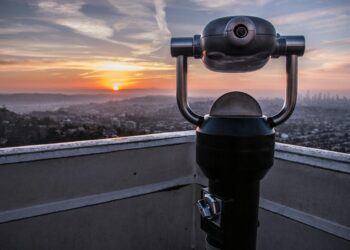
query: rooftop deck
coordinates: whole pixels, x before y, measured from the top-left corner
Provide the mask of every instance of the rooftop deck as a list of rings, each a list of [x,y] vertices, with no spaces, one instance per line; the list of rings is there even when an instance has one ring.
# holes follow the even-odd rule
[[[0,249],[119,249],[123,250],[152,249],[204,249],[204,235],[199,228],[199,215],[194,204],[199,197],[201,187],[206,185],[207,181],[195,163],[194,131],[189,131],[122,138],[0,149]],[[260,208],[259,214],[260,226],[258,230],[258,249],[294,249],[340,250],[350,249],[350,156],[345,154],[277,143],[274,166],[262,182]]]

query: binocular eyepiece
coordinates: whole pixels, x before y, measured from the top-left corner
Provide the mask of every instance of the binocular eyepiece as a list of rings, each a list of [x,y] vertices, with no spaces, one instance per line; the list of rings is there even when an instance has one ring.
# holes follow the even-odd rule
[[[248,16],[233,16],[216,19],[207,24],[201,35],[196,35],[193,37],[172,38],[171,43],[171,56],[176,57],[182,55],[188,57],[201,58],[206,67],[212,71],[225,72],[247,72],[257,70],[263,67],[268,61],[270,57],[276,57],[289,55],[293,54],[299,56],[303,55],[305,47],[305,40],[303,36],[281,36],[277,34],[273,25],[269,22],[261,18]]]

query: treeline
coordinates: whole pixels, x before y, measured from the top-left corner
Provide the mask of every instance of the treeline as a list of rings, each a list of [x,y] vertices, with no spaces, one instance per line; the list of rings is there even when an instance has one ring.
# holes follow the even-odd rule
[[[0,108],[0,147],[9,147],[27,145],[42,144],[82,140],[97,139],[104,138],[107,136],[105,132],[106,128],[104,126],[93,124],[86,125],[82,124],[78,125],[77,124],[59,123],[47,117],[39,118],[28,115],[20,115],[10,111],[3,107],[4,108]]]

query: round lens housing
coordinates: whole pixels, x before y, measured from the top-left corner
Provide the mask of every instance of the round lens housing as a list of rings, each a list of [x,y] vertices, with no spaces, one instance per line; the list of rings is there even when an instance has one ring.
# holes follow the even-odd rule
[[[248,34],[248,29],[245,25],[241,24],[237,25],[234,29],[234,34],[239,38],[243,38],[247,36]]]

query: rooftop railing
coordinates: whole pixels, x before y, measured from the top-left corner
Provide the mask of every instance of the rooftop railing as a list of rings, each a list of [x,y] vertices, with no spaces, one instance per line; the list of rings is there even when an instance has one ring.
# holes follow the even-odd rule
[[[207,180],[195,163],[195,131],[187,131],[121,138],[53,144],[0,149],[0,249],[182,249],[204,249],[204,236],[199,226],[199,215],[194,202],[199,198],[201,187],[207,185]],[[260,225],[258,231],[258,249],[350,249],[350,156],[346,154],[283,144],[276,144],[275,163],[272,169],[262,182],[259,217]]]

